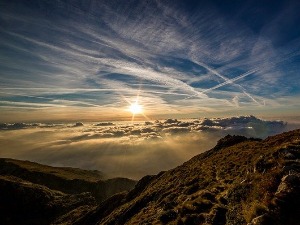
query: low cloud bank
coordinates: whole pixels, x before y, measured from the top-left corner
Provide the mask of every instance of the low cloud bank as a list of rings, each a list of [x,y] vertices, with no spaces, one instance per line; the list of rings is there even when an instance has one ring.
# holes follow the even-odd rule
[[[220,132],[226,134],[238,134],[248,136],[263,138],[284,131],[288,123],[281,121],[268,121],[259,119],[253,116],[238,116],[240,117],[218,118],[207,119],[209,118],[190,120],[185,120],[181,121],[176,119],[169,119],[161,121],[148,122],[131,124],[133,123],[123,123],[117,124],[110,122],[102,122],[94,124],[86,124],[87,129],[83,132],[93,132],[98,135],[84,135],[87,139],[96,138],[120,137],[127,136],[136,135],[145,137],[150,136],[155,136],[159,138],[166,135],[171,134],[199,132]],[[30,128],[45,128],[63,126],[63,124],[17,123],[10,124],[2,123],[0,126],[0,130],[14,130]],[[68,127],[82,127],[86,125],[81,122],[78,122],[72,125],[68,125]]]
[[[2,148],[0,157],[7,157],[30,160],[56,166],[68,166],[89,169],[97,169],[105,173],[109,176],[120,176],[138,179],[145,175],[158,173],[162,170],[167,170],[181,164],[192,157],[213,147],[220,138],[228,134],[236,134],[254,137],[263,138],[286,130],[287,124],[281,121],[268,121],[259,119],[253,116],[241,116],[239,117],[206,119],[183,120],[169,119],[161,121],[146,122],[133,124],[129,123],[116,123],[106,122],[91,124],[78,122],[74,124],[31,124],[21,123],[0,125],[0,144]]]
[[[44,123],[0,123],[0,130],[16,130],[30,128],[46,128],[51,127],[64,126],[64,124],[60,124]],[[81,126],[84,125],[80,122],[77,123],[73,125],[74,127],[79,126]]]

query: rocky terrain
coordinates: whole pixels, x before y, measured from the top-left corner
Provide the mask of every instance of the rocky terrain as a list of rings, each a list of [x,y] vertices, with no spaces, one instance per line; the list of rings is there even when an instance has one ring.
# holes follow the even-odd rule
[[[151,176],[146,176],[139,181],[133,190],[120,192],[99,203],[94,203],[90,193],[67,193],[55,191],[41,185],[35,180],[25,181],[23,177],[16,179],[7,174],[1,177],[1,218],[5,218],[6,213],[18,207],[20,218],[25,217],[29,222],[36,215],[35,221],[42,217],[48,219],[42,224],[73,224],[82,225],[105,224],[185,224],[240,225],[244,224],[253,225],[300,225],[300,165],[299,161],[300,155],[300,129],[267,138],[266,140],[250,139],[240,136],[227,136],[221,139],[214,148],[193,158],[177,168]],[[32,202],[30,210],[22,208],[22,204],[26,205],[26,201]],[[9,207],[4,207],[7,203]]]

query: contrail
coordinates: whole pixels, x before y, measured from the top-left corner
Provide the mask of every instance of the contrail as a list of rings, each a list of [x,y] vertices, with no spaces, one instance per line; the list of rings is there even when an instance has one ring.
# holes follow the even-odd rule
[[[195,63],[203,67],[215,75],[221,78],[227,82],[236,86],[240,88],[243,92],[245,94],[252,100],[256,103],[260,105],[262,105],[257,101],[248,93],[246,91],[241,85],[233,83],[234,82],[230,79],[224,76],[217,71],[211,68],[207,65],[194,59],[193,57],[192,59],[194,62]]]
[[[260,105],[263,105],[260,103],[256,100],[248,93],[244,91],[242,92],[255,102]]]
[[[227,85],[225,84],[233,83],[233,82],[243,78],[252,74],[258,71],[259,70],[251,70],[232,79],[229,79],[226,81],[211,88],[207,89],[201,92],[204,93],[205,93],[218,88]]]
[[[212,90],[214,90],[220,87],[221,87],[238,80],[250,75],[258,71],[259,70],[251,70],[238,76],[232,79],[228,79],[224,82],[215,86],[210,88],[203,91],[200,92],[202,93],[206,93]],[[244,95],[245,94],[255,102],[257,102],[259,104],[252,96],[247,93],[248,92],[243,91]],[[188,99],[192,97],[197,96],[197,94],[190,96],[184,99]]]
[[[197,63],[213,73],[218,76],[225,80],[227,80],[226,81],[211,88],[205,90],[200,93],[206,93],[210,91],[218,88],[243,78],[254,73],[263,69],[265,69],[265,65],[264,67],[259,67],[256,69],[251,70],[232,79],[229,79],[221,75],[221,74],[214,70],[210,68],[205,64],[197,61],[194,61]],[[296,51],[286,54],[284,59],[274,61],[270,62],[273,66],[273,67],[280,63],[281,62],[285,61],[290,58],[299,54],[299,51]],[[234,84],[240,86],[240,88],[242,88],[244,94],[258,104],[261,105],[257,100],[256,100],[239,85],[238,84]],[[197,94],[195,94],[184,99],[188,99],[192,97],[197,96]],[[265,60],[261,62],[265,62],[268,60]]]

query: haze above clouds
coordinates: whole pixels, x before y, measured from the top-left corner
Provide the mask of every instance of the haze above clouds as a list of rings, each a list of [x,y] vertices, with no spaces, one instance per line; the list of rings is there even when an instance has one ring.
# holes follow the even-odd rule
[[[1,150],[0,157],[5,157],[29,160],[55,166],[67,166],[99,170],[111,177],[120,176],[138,179],[147,174],[155,174],[163,170],[169,169],[179,165],[192,157],[213,147],[220,138],[228,134],[237,134],[252,137],[264,138],[270,135],[282,132],[288,129],[287,124],[281,121],[265,121],[252,116],[241,116],[241,117],[189,120],[180,121],[175,119],[139,123],[125,122],[114,123],[108,122],[95,123],[57,124],[28,124],[24,123],[12,124],[1,124],[0,139]]]

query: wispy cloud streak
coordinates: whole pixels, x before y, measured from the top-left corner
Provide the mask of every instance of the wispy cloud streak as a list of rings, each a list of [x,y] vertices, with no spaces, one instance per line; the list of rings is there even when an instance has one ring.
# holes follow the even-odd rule
[[[296,10],[299,5],[291,2],[274,9],[258,6],[253,3],[241,7],[231,3],[224,8],[214,1],[205,4],[176,1],[110,1],[83,1],[82,3],[63,1],[58,4],[50,1],[48,5],[44,2],[24,4],[12,0],[6,2],[6,9],[0,8],[1,27],[0,32],[0,78],[1,100],[8,102],[41,103],[56,102],[66,107],[71,106],[94,108],[104,108],[108,105],[126,109],[127,99],[134,99],[139,89],[141,98],[148,101],[144,104],[151,106],[152,113],[156,101],[158,115],[169,108],[179,113],[185,108],[195,112],[200,104],[211,112],[220,108],[234,111],[237,105],[244,110],[268,108],[268,102],[274,104],[278,97],[299,95],[298,62],[300,47],[298,30],[289,25],[292,21],[299,21]],[[248,23],[241,14],[256,19],[257,23]],[[238,10],[236,17],[228,16],[229,8],[234,11]],[[258,8],[265,13],[257,17]],[[281,107],[287,107],[280,102]],[[287,32],[280,32],[284,28]]]

